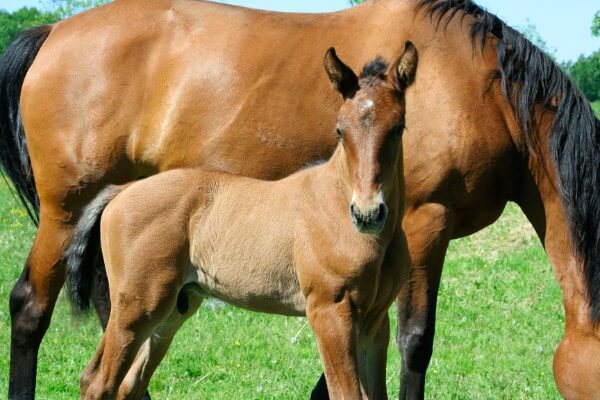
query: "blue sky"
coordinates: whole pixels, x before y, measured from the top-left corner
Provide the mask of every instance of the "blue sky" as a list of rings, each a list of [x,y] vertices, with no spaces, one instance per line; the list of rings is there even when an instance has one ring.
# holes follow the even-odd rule
[[[478,0],[478,3],[499,16],[512,26],[519,27],[525,26],[529,23],[534,24],[542,37],[555,52],[557,57],[561,61],[576,59],[581,54],[588,54],[600,49],[600,38],[593,38],[590,31],[591,21],[594,13],[600,9],[600,0],[578,0],[566,2],[557,0],[548,0],[543,2],[539,0]],[[347,0],[224,0],[223,2],[251,7],[283,11],[322,12],[339,10],[349,6]],[[12,11],[24,6],[36,6],[42,8],[47,8],[48,0],[0,0],[0,9],[6,9]]]

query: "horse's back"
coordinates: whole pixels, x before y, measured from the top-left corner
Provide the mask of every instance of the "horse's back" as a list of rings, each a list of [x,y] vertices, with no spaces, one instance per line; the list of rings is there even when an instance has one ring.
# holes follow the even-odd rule
[[[453,33],[441,41],[427,19],[414,16],[413,2],[377,1],[343,12],[317,15],[272,13],[210,3],[184,0],[146,2],[134,0],[120,0],[57,24],[27,75],[22,97],[22,113],[41,204],[82,204],[87,200],[82,197],[68,199],[64,196],[79,196],[80,188],[91,179],[97,188],[107,183],[119,183],[173,168],[196,166],[269,179],[285,176],[311,160],[327,157],[336,145],[332,131],[339,102],[336,94],[330,89],[321,62],[326,49],[333,44],[355,70],[379,53],[390,60],[399,54],[407,36],[416,41],[423,61],[414,86],[407,94],[406,172],[408,193],[419,205],[434,196],[467,211],[489,202],[489,193],[498,191],[488,171],[500,162],[488,163],[515,149],[507,136],[493,132],[502,116],[490,109],[496,104],[480,105],[488,84],[489,68],[474,53],[457,22],[450,25]],[[467,175],[475,177],[466,186],[462,180]],[[433,173],[431,159],[437,159]]]
[[[207,166],[234,172],[273,178],[284,175],[299,167],[308,159],[325,155],[334,142],[332,137],[322,135],[324,119],[332,120],[333,109],[315,108],[311,102],[306,102],[300,89],[290,97],[290,86],[298,85],[295,77],[309,59],[318,66],[319,74],[307,74],[320,92],[328,93],[326,79],[321,74],[319,61],[326,48],[314,48],[301,40],[301,33],[309,29],[300,23],[312,18],[300,15],[296,26],[289,27],[281,17],[246,9],[201,2],[145,2],[129,0],[115,2],[76,16],[55,25],[27,75],[22,89],[22,112],[33,169],[40,177],[38,190],[42,202],[63,202],[65,187],[78,187],[85,176],[96,176],[98,181],[128,180],[179,166]],[[291,135],[281,128],[281,114],[316,114],[320,116],[290,126],[297,135]],[[261,145],[261,157],[249,156]],[[286,60],[283,51],[302,61]],[[277,168],[264,164],[263,159],[271,159]],[[335,94],[329,93],[325,101],[335,102]],[[304,49],[316,56],[307,59]],[[252,123],[260,113],[261,124]],[[297,32],[291,36],[286,29]],[[42,182],[54,182],[46,187]]]

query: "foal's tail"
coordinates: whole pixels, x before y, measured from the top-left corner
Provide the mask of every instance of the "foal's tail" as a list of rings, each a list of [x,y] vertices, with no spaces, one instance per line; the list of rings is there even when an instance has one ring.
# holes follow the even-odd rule
[[[68,298],[76,312],[84,313],[89,309],[91,296],[97,271],[104,268],[100,248],[100,218],[103,211],[111,200],[115,198],[126,186],[109,185],[102,190],[84,209],[74,231],[73,238],[68,248],[63,255],[66,265],[66,281]]]
[[[20,34],[8,47],[0,59],[0,173],[3,177],[7,175],[14,184],[18,196],[32,221],[37,225],[39,221],[39,202],[32,173],[25,135],[20,114],[20,103],[21,91],[25,76],[32,64],[40,48],[52,30],[52,25],[45,25],[28,30]]]

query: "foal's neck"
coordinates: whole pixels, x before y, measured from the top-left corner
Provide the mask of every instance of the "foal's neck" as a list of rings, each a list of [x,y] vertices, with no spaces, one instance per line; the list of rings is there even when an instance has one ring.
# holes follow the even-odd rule
[[[328,161],[317,167],[312,177],[314,180],[322,182],[327,181],[327,187],[334,193],[337,191],[338,196],[340,196],[344,199],[349,200],[352,195],[352,187],[350,178],[350,174],[347,167],[345,153],[342,145],[339,142]]]

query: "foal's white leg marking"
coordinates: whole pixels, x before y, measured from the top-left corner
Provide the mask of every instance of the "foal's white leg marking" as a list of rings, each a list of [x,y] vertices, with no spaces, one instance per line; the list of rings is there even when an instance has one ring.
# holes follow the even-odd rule
[[[137,355],[135,360],[126,376],[121,386],[128,387],[128,392],[133,391],[135,387],[140,381],[143,374],[150,358],[153,336],[157,333],[153,333],[143,344],[140,348]]]
[[[134,362],[128,372],[119,389],[120,396],[125,398],[136,397],[136,393],[140,398],[147,389],[148,382],[155,369],[166,353],[173,338],[170,334],[162,335],[157,332],[159,327],[143,344],[140,348]]]

